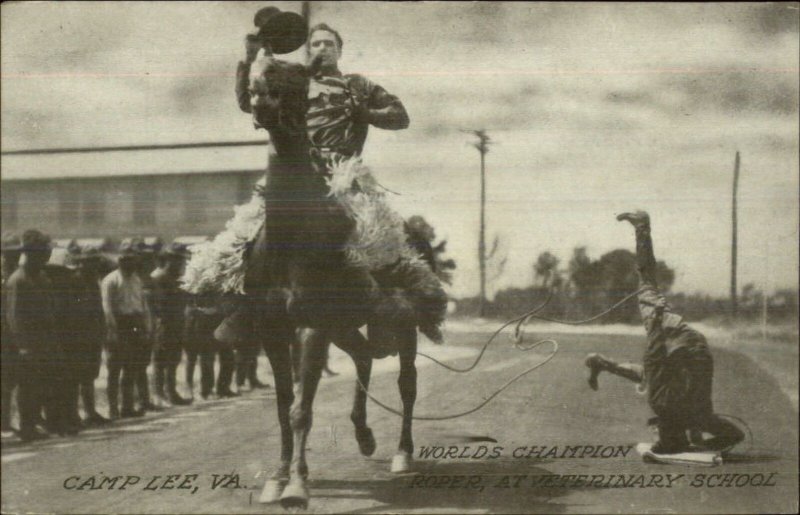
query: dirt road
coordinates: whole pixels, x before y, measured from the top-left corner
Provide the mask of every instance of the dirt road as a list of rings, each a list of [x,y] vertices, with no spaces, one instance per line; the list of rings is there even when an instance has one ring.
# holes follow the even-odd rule
[[[798,414],[771,374],[749,358],[728,349],[715,349],[715,406],[717,411],[745,418],[755,434],[753,446],[743,444],[723,466],[711,468],[643,464],[631,446],[653,438],[644,424],[649,414],[644,398],[635,393],[632,384],[601,375],[599,392],[588,389],[583,359],[587,352],[599,350],[619,358],[639,359],[644,339],[626,336],[559,334],[560,351],[553,360],[512,387],[478,413],[448,422],[415,422],[416,474],[398,477],[389,473],[389,464],[399,439],[400,420],[370,403],[369,420],[379,444],[373,458],[360,457],[348,416],[353,387],[351,364],[337,357],[331,365],[343,374],[323,380],[317,400],[309,453],[312,495],[309,511],[323,513],[427,513],[748,512],[795,512],[798,508]],[[99,430],[85,431],[74,439],[56,438],[37,444],[4,443],[2,451],[2,512],[163,513],[230,513],[283,512],[279,506],[257,504],[265,472],[273,467],[280,447],[272,393],[260,390],[233,400],[207,402]],[[461,411],[475,405],[517,373],[543,359],[548,351],[523,353],[512,349],[506,338],[501,338],[474,372],[463,376],[429,364],[419,367],[418,415],[438,415]],[[451,333],[448,345],[430,350],[457,365],[467,365],[487,336],[482,333]],[[390,405],[399,406],[394,358],[378,362],[370,391]],[[458,452],[447,457],[418,459],[421,448],[457,446]],[[113,489],[90,489],[108,476],[122,476]],[[494,458],[472,458],[483,444]]]

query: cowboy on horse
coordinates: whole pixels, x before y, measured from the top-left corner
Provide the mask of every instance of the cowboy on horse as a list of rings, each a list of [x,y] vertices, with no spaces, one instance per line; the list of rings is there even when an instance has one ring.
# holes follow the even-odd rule
[[[365,395],[373,358],[399,353],[400,375],[398,382],[403,408],[401,437],[391,470],[408,472],[413,448],[411,426],[416,390],[417,329],[434,341],[441,341],[440,326],[448,300],[434,271],[409,241],[404,220],[384,201],[384,192],[359,159],[369,124],[389,128],[405,128],[409,120],[399,100],[360,76],[341,76],[336,65],[342,41],[329,27],[312,30],[312,46],[317,50],[308,66],[277,60],[271,54],[292,52],[306,41],[303,18],[269,8],[255,15],[263,52],[252,60],[246,88],[255,126],[269,131],[271,151],[265,178],[260,181],[250,203],[235,207],[235,215],[212,241],[194,247],[182,283],[188,292],[239,293],[242,307],[216,330],[217,339],[236,342],[237,338],[260,339],[274,372],[282,443],[280,465],[265,485],[262,498],[266,503],[279,497],[285,506],[304,506],[308,499],[305,443],[311,426],[313,402],[329,343],[333,342],[354,359],[358,380],[351,417],[361,453],[372,455],[376,442],[366,421]],[[357,330],[365,324],[369,330],[368,342]],[[240,65],[240,94],[244,85],[244,68]],[[297,347],[289,349],[296,333]]]
[[[305,122],[311,162],[320,175],[330,178],[332,165],[347,160],[358,160],[363,150],[370,125],[389,130],[400,130],[409,127],[409,117],[401,101],[379,85],[358,74],[343,75],[339,69],[338,64],[342,49],[342,39],[337,31],[325,24],[318,24],[309,31],[309,63],[313,64],[314,71],[308,79]],[[244,112],[252,113],[256,128],[264,128],[263,111],[268,89],[263,79],[266,61],[272,59],[272,55],[293,52],[306,42],[305,20],[295,13],[279,11],[276,7],[266,7],[256,13],[254,21],[257,29],[245,38],[246,57],[237,67],[236,95],[239,106]],[[252,310],[240,309],[228,318],[216,333],[219,340],[234,342],[247,337],[251,330]],[[248,256],[247,269],[261,269],[269,259],[268,252],[259,252],[271,245],[256,245]],[[267,221],[267,235],[271,226],[276,240],[281,228],[292,224],[290,213],[285,213],[286,219],[281,220],[280,214]],[[440,340],[437,327],[428,327],[425,332]],[[299,203],[293,202],[294,212],[298,213]],[[272,248],[286,246],[273,241]],[[264,285],[255,285],[251,284],[250,291]],[[320,245],[328,235],[321,235]],[[287,210],[276,209],[274,213]],[[349,226],[344,232],[350,232]]]
[[[324,160],[329,157],[353,157],[361,154],[367,137],[369,125],[388,130],[400,130],[409,127],[409,117],[401,101],[382,87],[361,75],[355,74],[342,75],[337,64],[342,54],[342,38],[338,32],[322,22],[309,30],[309,62],[320,60],[315,75],[310,78],[308,96],[307,129],[314,157]],[[239,107],[245,112],[252,113],[250,72],[261,48],[267,53],[280,54],[294,51],[305,42],[305,33],[300,30],[302,18],[292,13],[280,13],[275,7],[267,7],[257,12],[255,22],[259,28],[257,33],[249,33],[246,39],[246,60],[238,62],[236,92]],[[283,33],[291,34],[291,39],[279,39],[274,35],[279,34],[277,23],[299,27],[290,31],[284,28]]]

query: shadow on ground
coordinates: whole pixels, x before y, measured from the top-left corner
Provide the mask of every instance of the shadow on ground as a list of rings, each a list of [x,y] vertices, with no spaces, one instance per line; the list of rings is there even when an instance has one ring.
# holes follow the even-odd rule
[[[402,476],[389,476],[367,480],[347,480],[323,479],[310,481],[312,510],[315,497],[321,503],[336,499],[369,501],[370,506],[353,510],[347,513],[389,513],[415,511],[428,512],[444,511],[460,513],[478,510],[496,513],[564,513],[569,505],[555,502],[554,500],[581,488],[534,488],[528,483],[515,488],[497,486],[505,477],[521,473],[519,465],[510,459],[479,463],[439,462],[416,462],[416,473]],[[524,473],[529,476],[549,475],[551,471],[538,467],[527,467]],[[456,476],[461,476],[459,486],[442,485],[447,478],[451,483]],[[470,482],[470,478],[480,478],[479,486]],[[388,461],[384,465],[388,470]]]

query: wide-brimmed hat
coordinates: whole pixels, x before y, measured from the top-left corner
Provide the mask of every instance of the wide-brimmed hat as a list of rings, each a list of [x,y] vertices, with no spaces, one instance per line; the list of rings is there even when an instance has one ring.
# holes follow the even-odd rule
[[[167,257],[187,257],[189,254],[187,246],[179,242],[174,241],[162,249],[161,255]]]
[[[5,232],[2,234],[1,247],[2,252],[21,251],[21,240],[17,234],[9,232]]]
[[[306,42],[308,27],[305,19],[297,13],[280,11],[277,7],[269,6],[261,9],[254,15],[254,25],[259,28],[257,36],[264,46],[268,44],[273,54],[285,54],[290,53],[298,49]]]
[[[100,251],[100,250],[94,247],[89,247],[81,250],[78,254],[73,257],[73,259],[76,263],[80,263],[96,261],[99,262],[104,260],[103,256]]]
[[[119,247],[118,252],[118,261],[127,260],[133,260],[139,258],[141,254],[139,246],[134,239],[127,239],[122,241]]]
[[[164,243],[161,237],[157,236],[152,236],[150,237],[145,237],[141,239],[141,248],[142,252],[147,253],[151,253],[156,254],[160,252],[164,246]]]
[[[47,251],[51,250],[51,241],[50,237],[39,231],[34,229],[24,231],[22,237],[20,250],[24,252],[39,251]]]

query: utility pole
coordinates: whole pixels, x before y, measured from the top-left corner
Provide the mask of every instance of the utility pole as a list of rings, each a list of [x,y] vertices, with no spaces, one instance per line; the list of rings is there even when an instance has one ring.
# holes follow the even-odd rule
[[[307,28],[311,28],[311,8],[309,0],[305,0],[301,2],[301,14],[304,19],[306,23]],[[308,63],[309,53],[309,48],[307,43],[305,46],[305,59]]]
[[[766,251],[764,273],[764,282],[762,298],[762,342],[766,345],[767,337],[768,307],[769,297],[769,291],[770,259],[770,245],[769,240],[766,243]]]
[[[480,206],[479,249],[478,249],[480,280],[479,317],[485,316],[486,293],[486,261],[485,222],[486,187],[485,170],[485,158],[491,140],[485,130],[481,129],[479,130],[464,131],[469,132],[477,137],[478,141],[472,144],[480,152],[480,169],[481,183]]]
[[[300,8],[300,13],[306,21],[306,27],[311,28],[311,3],[307,0],[302,0]],[[308,44],[306,44],[306,57],[308,57]]]
[[[737,284],[737,249],[738,245],[737,224],[737,197],[740,166],[740,155],[737,150],[735,157],[733,185],[732,200],[732,236],[731,259],[730,299],[731,307],[731,315],[734,320],[738,316]]]

